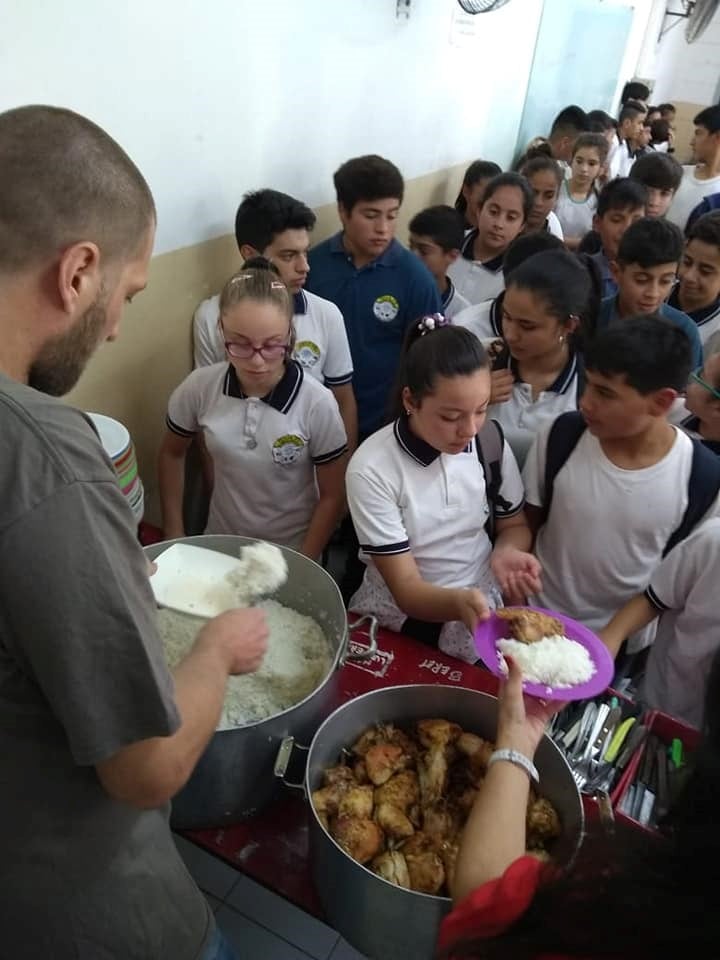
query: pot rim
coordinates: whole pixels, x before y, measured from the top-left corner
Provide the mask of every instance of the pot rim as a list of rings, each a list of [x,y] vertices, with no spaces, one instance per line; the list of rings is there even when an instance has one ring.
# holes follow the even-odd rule
[[[390,882],[351,857],[337,842],[321,822],[312,802],[312,789],[310,783],[310,762],[316,742],[326,727],[339,713],[360,701],[370,698],[378,694],[410,689],[417,690],[426,689],[436,691],[442,684],[405,684],[371,690],[344,703],[326,718],[317,730],[308,750],[307,764],[304,777],[305,799],[311,811],[314,825],[320,830],[323,838],[329,841],[343,856],[349,863],[362,870],[376,881],[383,883],[394,891],[419,897],[441,904],[452,905],[452,898],[409,889]],[[581,797],[578,790],[580,826],[573,854],[568,865],[573,862],[581,846],[584,832],[584,811]],[[455,686],[447,688],[453,691],[460,690],[482,698],[497,701],[498,698],[491,694],[466,687]],[[557,751],[558,748],[545,732],[542,736],[547,739]]]

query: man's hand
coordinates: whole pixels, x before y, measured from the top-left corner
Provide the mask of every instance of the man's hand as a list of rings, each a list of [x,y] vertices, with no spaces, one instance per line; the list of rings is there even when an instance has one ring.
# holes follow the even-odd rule
[[[256,608],[230,610],[214,618],[203,628],[198,636],[196,644],[211,649],[221,657],[230,676],[255,672],[262,664],[267,647],[269,632],[264,611]]]

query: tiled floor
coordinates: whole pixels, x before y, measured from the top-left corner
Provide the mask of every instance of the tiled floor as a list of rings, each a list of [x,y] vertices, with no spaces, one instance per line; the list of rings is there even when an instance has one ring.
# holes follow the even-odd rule
[[[364,958],[328,926],[234,869],[218,858],[182,837],[175,835],[176,845],[189,870],[214,910],[219,926],[236,949],[240,960],[364,960]]]

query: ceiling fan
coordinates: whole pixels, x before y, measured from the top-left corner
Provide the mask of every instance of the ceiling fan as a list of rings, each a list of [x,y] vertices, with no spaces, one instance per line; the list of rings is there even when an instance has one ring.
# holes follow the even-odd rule
[[[676,18],[675,22],[661,30],[660,39],[682,20],[686,20],[685,36],[688,44],[692,43],[699,39],[709,25],[720,5],[720,0],[682,0],[683,12],[666,10],[666,17]]]
[[[508,0],[458,0],[459,5],[466,14],[478,14],[491,12],[498,9],[510,1]]]

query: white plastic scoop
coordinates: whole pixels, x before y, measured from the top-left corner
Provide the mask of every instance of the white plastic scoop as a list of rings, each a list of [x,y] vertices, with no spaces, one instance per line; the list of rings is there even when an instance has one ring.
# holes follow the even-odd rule
[[[274,593],[287,579],[287,565],[280,548],[259,540],[258,542],[241,548],[239,559],[206,548],[180,543],[174,544],[154,559],[158,569],[149,579],[158,605],[198,617],[211,618],[227,610],[250,605],[260,598]]]

